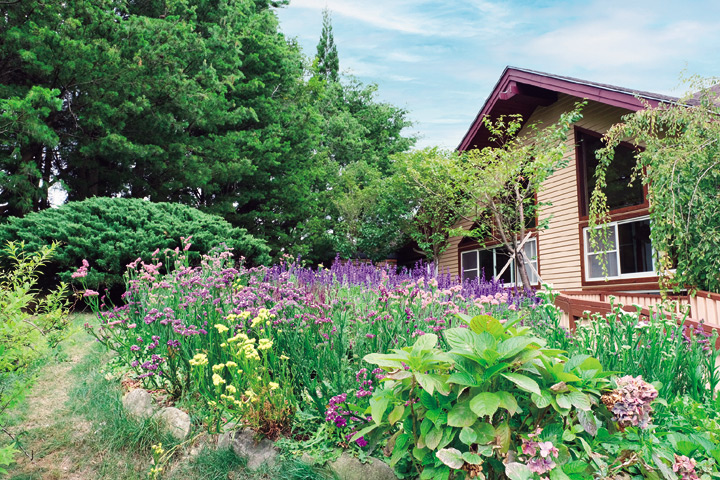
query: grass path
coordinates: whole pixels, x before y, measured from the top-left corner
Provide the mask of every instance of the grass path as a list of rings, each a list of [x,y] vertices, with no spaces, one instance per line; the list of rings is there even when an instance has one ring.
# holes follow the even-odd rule
[[[32,460],[23,455],[18,456],[18,463],[10,471],[10,480],[57,479],[77,480],[95,478],[91,463],[78,457],[86,438],[91,431],[91,424],[70,407],[70,394],[76,379],[73,371],[85,357],[92,347],[92,340],[74,321],[72,334],[63,344],[64,349],[60,361],[49,360],[47,366],[42,368],[27,397],[20,416],[21,422],[12,429],[20,432],[25,450],[33,456]]]
[[[122,393],[117,380],[107,380],[103,369],[110,356],[81,326],[89,317],[77,315],[72,322],[72,334],[63,344],[63,350],[59,360],[50,359],[41,369],[38,376],[19,411],[11,430],[19,435],[26,452],[32,453],[33,460],[18,454],[17,462],[8,469],[10,480],[146,480],[151,458],[150,447],[157,442],[170,447],[174,442],[153,419],[138,421],[127,417],[121,401]],[[183,449],[162,480],[223,480],[254,480],[267,479],[290,480],[311,480],[328,479],[328,475],[298,462],[282,463],[272,469],[250,472],[243,470],[245,462],[229,450],[220,451],[213,447],[203,449],[192,458],[187,455],[191,448]]]

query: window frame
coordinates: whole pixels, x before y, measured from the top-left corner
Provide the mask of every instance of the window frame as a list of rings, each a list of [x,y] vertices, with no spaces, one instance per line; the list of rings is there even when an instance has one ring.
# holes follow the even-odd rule
[[[589,206],[591,192],[586,192],[588,187],[586,182],[587,164],[585,157],[582,153],[583,149],[580,140],[580,135],[592,136],[598,138],[602,138],[604,134],[581,127],[575,125],[574,130],[577,194],[579,221],[589,221]],[[647,210],[649,206],[647,185],[642,184],[643,195],[643,199],[642,203],[623,207],[611,210],[608,212],[611,217],[628,212],[640,210]],[[642,151],[642,147],[626,142],[620,142],[619,146],[638,151]],[[642,181],[638,178],[636,182]]]
[[[496,278],[498,273],[506,263],[508,257],[501,253],[503,260],[498,264],[498,255],[497,251],[505,247],[501,243],[484,248],[478,248],[460,251],[460,262],[459,269],[461,278],[465,280],[465,272],[476,272],[476,278],[480,278],[480,263],[479,252],[484,251],[493,251],[493,272],[492,279]],[[535,243],[535,257],[526,261],[533,265],[539,275],[539,258],[538,241],[537,237],[533,236],[527,240],[523,248],[527,248],[530,243]],[[504,284],[511,287],[517,285],[517,270],[514,257],[509,265],[511,282],[507,282]],[[463,255],[475,252],[475,259],[476,267],[471,269],[464,269]],[[531,270],[528,273],[533,286],[540,286],[540,277]]]
[[[657,267],[655,260],[655,249],[651,246],[652,255],[651,253],[652,270],[650,271],[622,274],[621,269],[620,251],[619,240],[618,225],[643,221],[651,219],[648,215],[610,222],[602,226],[595,227],[594,229],[599,229],[606,226],[613,229],[615,241],[615,246],[614,250],[607,250],[590,253],[590,249],[588,232],[590,231],[590,226],[582,227],[583,257],[584,278],[585,282],[599,282],[611,280],[619,280],[645,278],[658,276]],[[616,257],[616,266],[618,274],[614,276],[610,276],[590,277],[590,270],[589,255],[599,255],[609,252],[617,252]]]

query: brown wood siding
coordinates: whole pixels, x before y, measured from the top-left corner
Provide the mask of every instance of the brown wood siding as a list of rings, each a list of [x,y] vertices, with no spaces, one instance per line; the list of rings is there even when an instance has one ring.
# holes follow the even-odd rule
[[[568,165],[549,178],[538,195],[538,202],[549,202],[553,204],[543,208],[541,219],[551,217],[548,229],[539,233],[538,252],[540,263],[540,275],[543,282],[551,284],[556,290],[580,289],[582,285],[580,237],[579,232],[579,211],[575,151],[575,138],[571,132],[567,145]],[[603,134],[612,125],[620,121],[622,115],[630,111],[592,101],[583,109],[583,118],[578,122],[577,126]],[[529,119],[528,125],[539,122],[543,125],[549,125],[555,122],[561,114],[572,109],[578,99],[561,93],[556,103],[546,107],[538,107]],[[440,268],[455,275],[459,274],[459,262],[458,247],[461,237],[453,237],[445,253],[440,258]],[[470,228],[471,222],[462,221],[456,227]]]

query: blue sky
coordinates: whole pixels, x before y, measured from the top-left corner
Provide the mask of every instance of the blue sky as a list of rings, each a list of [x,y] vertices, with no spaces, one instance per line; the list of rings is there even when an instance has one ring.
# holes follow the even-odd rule
[[[339,53],[341,70],[364,82],[378,84],[380,99],[407,109],[414,125],[410,130],[420,136],[418,146],[437,145],[450,148],[456,147],[507,65],[537,70],[635,89],[680,96],[687,90],[680,83],[680,75],[720,76],[720,1],[593,1],[513,1],[459,0],[441,1],[403,0],[291,0],[290,5],[277,11],[285,36],[296,38],[307,56],[314,55],[321,30],[322,8],[331,10],[334,35]]]

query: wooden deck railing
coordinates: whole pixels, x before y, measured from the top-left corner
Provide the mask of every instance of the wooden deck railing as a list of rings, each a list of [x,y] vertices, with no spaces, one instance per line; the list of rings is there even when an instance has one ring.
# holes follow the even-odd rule
[[[554,303],[563,313],[562,324],[568,328],[574,329],[576,320],[584,318],[589,313],[607,314],[611,312],[611,299],[614,306],[621,304],[624,311],[637,311],[637,306],[641,306],[641,314],[649,315],[651,309],[663,302],[661,295],[627,293],[599,291],[561,291]],[[720,332],[720,294],[701,291],[692,296],[684,295],[677,295],[666,297],[673,303],[664,303],[664,311],[667,315],[674,313],[683,315],[687,312],[686,324],[693,327],[701,323],[706,327]]]

